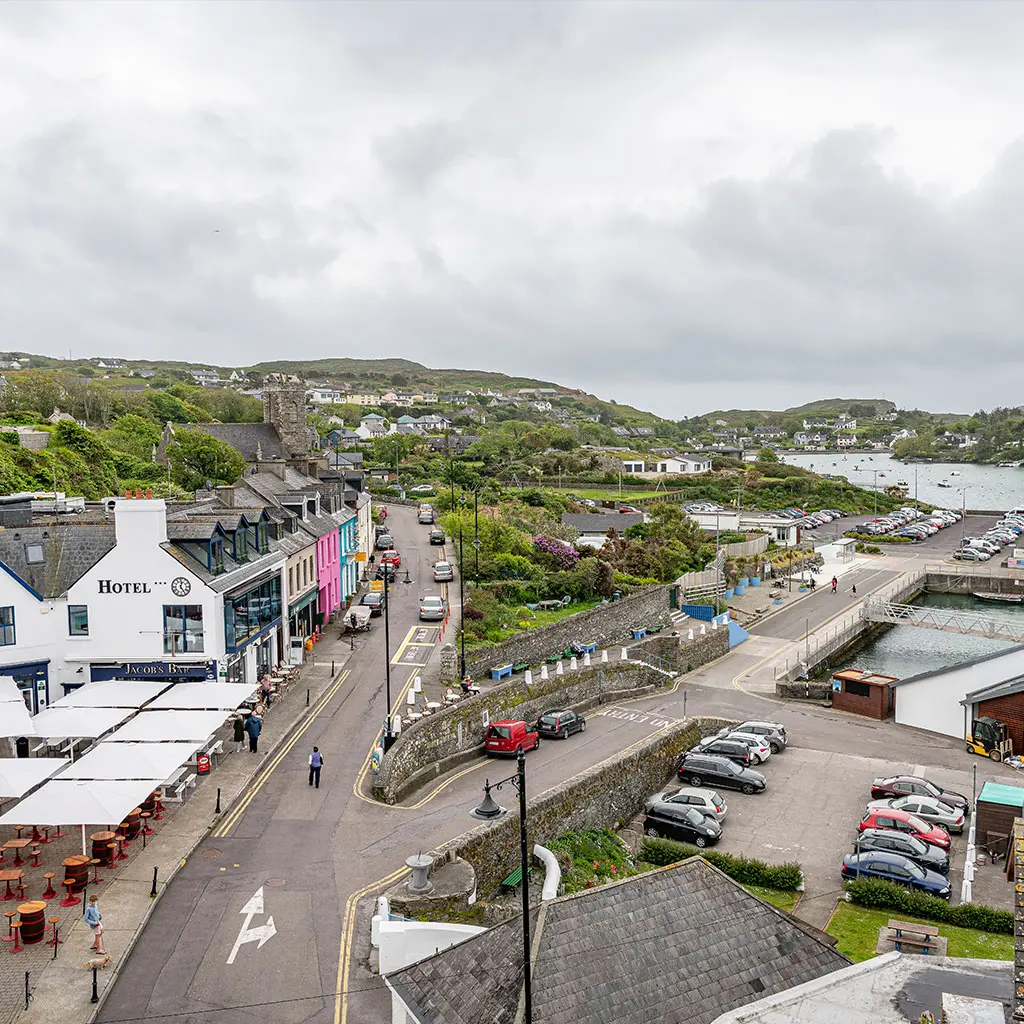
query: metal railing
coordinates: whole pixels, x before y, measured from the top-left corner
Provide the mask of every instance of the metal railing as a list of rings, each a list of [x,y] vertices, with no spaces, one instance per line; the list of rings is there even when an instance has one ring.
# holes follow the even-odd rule
[[[1016,643],[1024,643],[1024,621],[1016,622],[969,610],[926,607],[904,604],[873,597],[866,602],[866,616],[871,621],[899,625],[909,625],[976,636],[1010,640]]]

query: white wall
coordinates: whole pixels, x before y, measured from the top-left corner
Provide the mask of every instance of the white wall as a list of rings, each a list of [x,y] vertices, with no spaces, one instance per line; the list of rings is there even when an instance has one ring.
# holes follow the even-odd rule
[[[921,680],[896,686],[896,722],[959,738],[964,738],[966,709],[958,703],[969,693],[1024,673],[1024,648],[1009,651],[1001,657],[970,665],[956,666]]]
[[[66,611],[60,601],[39,601],[20,583],[4,571],[0,570],[0,606],[14,607],[15,641],[13,645],[0,646],[0,666],[50,660],[49,673],[52,699],[61,695],[60,689],[53,690],[53,675],[58,653],[55,632],[63,622],[63,628],[66,633]],[[39,692],[38,699],[41,708],[46,702],[46,692]]]

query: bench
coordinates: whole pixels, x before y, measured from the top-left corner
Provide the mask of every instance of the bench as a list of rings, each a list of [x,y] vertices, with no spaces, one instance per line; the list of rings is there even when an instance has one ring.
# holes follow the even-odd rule
[[[906,945],[919,949],[925,956],[938,948],[934,940],[939,934],[939,928],[935,926],[912,923],[895,920],[890,920],[887,927],[893,934],[889,936],[894,945],[895,951],[901,951],[901,945]]]
[[[529,668],[529,663],[519,663],[512,666],[512,670],[513,674],[515,674],[524,671]]]
[[[514,889],[522,882],[522,867],[520,866],[499,883],[499,888],[506,889]],[[532,865],[528,867],[528,874],[532,873],[533,868]]]
[[[491,680],[499,681],[506,676],[511,677],[514,667],[511,663],[501,666],[493,667],[490,671]]]
[[[190,773],[179,781],[164,786],[164,791],[163,802],[168,802],[183,803],[189,789],[195,787],[197,780],[197,775]],[[169,794],[168,790],[173,790],[173,795]]]
[[[650,626],[646,627],[646,631],[648,635],[656,634],[661,631],[663,627],[660,625],[655,626]]]
[[[545,664],[554,664],[561,661],[565,655],[563,653],[560,653],[550,656],[545,659]]]

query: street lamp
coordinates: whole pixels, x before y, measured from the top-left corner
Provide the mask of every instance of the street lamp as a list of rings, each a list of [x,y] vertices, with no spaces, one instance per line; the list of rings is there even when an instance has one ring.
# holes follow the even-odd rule
[[[460,623],[461,645],[460,668],[460,678],[465,679],[466,675],[465,632],[464,580],[463,543],[463,532],[460,519],[459,536],[459,581],[460,603]]]
[[[492,785],[485,779],[484,798],[480,805],[471,812],[471,816],[479,820],[494,821],[505,815],[508,811],[496,803],[490,794],[492,789],[500,790],[503,785],[510,784],[517,790],[519,797],[521,878],[522,898],[523,948],[524,1000],[524,1024],[532,1024],[532,986],[530,964],[531,943],[530,936],[528,875],[529,867],[526,818],[527,807],[526,786],[525,753],[521,747],[517,753],[517,774],[504,779]]]
[[[385,629],[385,662],[386,684],[386,710],[385,727],[382,745],[385,754],[395,742],[392,725],[390,679],[389,604],[389,588],[390,566],[382,563],[383,573],[383,598]]]

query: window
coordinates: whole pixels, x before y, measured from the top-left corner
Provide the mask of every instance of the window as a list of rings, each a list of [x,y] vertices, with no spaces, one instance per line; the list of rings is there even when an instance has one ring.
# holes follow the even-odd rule
[[[294,582],[294,571],[293,567],[289,567],[288,572],[288,591],[289,595],[295,595]]]
[[[268,534],[267,523],[264,521],[260,521],[257,526],[257,545],[258,551],[262,554],[267,553],[269,549],[268,540]]]
[[[88,613],[88,607],[85,605],[69,605],[68,609],[69,621],[69,636],[89,636]]]
[[[210,571],[216,574],[223,572],[224,568],[223,538],[218,537],[211,540],[209,544]]]
[[[39,544],[27,544],[25,548],[26,556],[26,560],[28,564],[42,564],[45,560],[45,556],[43,546]]]
[[[307,563],[305,559],[303,559],[302,564],[302,587],[305,588],[308,582],[307,577]]]
[[[203,614],[201,605],[173,605],[163,607],[164,629],[164,653],[172,655],[204,652]]]
[[[15,645],[15,614],[13,606],[4,606],[0,608],[0,646]]]
[[[847,680],[844,685],[844,690],[849,694],[861,697],[870,697],[872,688],[869,684],[857,681]]]
[[[240,529],[235,531],[234,540],[234,557],[237,562],[242,563],[248,561],[248,551],[247,536],[245,530]]]

